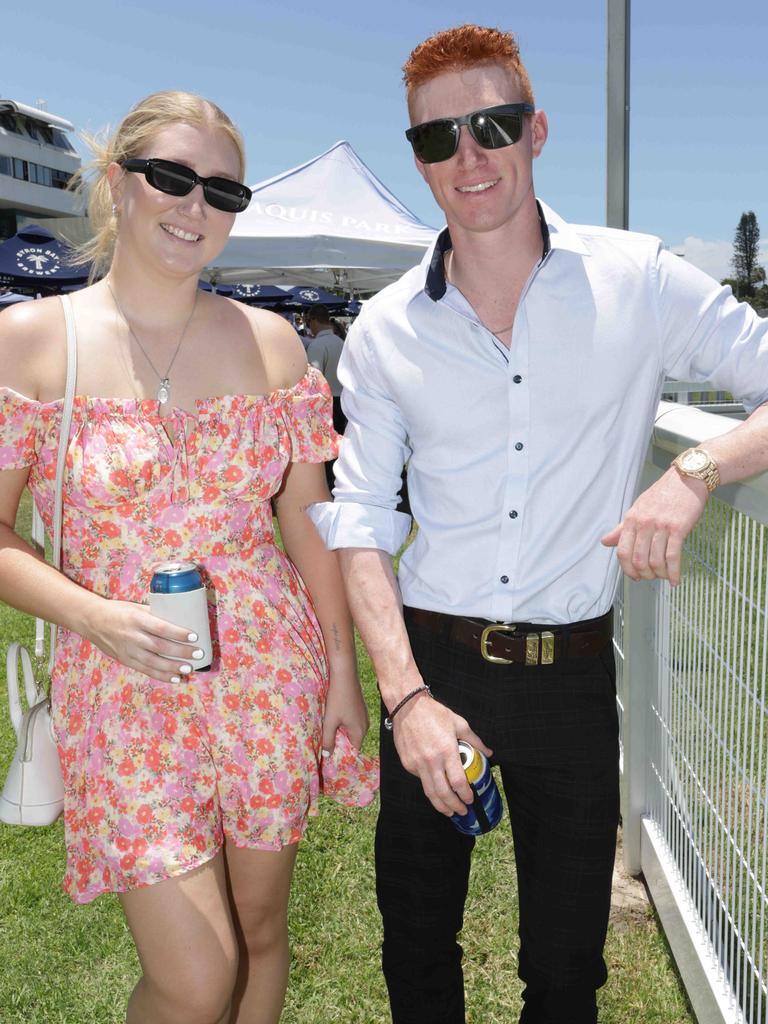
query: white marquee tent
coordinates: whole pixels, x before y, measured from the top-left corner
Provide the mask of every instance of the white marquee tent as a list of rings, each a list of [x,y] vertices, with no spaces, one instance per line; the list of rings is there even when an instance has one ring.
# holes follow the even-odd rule
[[[436,230],[422,223],[375,177],[346,141],[341,141],[315,159],[252,187],[254,196],[247,211],[237,216],[228,244],[207,273],[215,282],[267,282],[283,285],[313,284],[359,291],[377,291],[422,260],[424,252],[436,235]]]

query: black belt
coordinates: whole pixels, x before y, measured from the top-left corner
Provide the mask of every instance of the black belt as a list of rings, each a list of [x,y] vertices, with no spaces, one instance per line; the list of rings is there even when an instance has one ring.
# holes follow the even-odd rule
[[[485,660],[498,664],[546,665],[565,658],[593,658],[611,642],[613,634],[613,618],[612,610],[599,617],[571,624],[545,627],[528,624],[511,624],[451,615],[412,607],[404,607],[405,619],[451,643],[467,647],[479,653]]]

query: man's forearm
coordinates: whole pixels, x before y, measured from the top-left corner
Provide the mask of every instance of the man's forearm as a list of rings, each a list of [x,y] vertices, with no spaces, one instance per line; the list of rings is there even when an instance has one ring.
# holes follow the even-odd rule
[[[709,453],[717,465],[721,484],[733,483],[768,470],[768,405],[763,405],[756,409],[748,419],[732,430],[706,441],[699,444]]]
[[[386,706],[391,710],[406,693],[421,685],[422,679],[414,661],[402,613],[402,601],[389,554],[376,549],[340,548],[338,552],[342,573],[353,618],[374,665],[380,690]]]

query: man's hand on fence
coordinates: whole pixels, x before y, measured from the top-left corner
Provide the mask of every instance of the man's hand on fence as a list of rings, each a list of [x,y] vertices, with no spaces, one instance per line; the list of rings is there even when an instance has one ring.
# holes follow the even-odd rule
[[[682,478],[675,468],[670,468],[659,480],[641,494],[628,511],[621,523],[601,538],[601,543],[610,547],[615,547],[623,572],[633,580],[661,578],[668,579],[673,586],[680,583],[683,543],[703,513],[708,495],[706,483],[694,478]]]

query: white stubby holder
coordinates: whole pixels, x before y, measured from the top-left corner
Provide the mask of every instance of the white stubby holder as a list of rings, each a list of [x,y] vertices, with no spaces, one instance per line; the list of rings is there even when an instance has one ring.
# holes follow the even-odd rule
[[[196,647],[203,651],[203,658],[195,660],[168,656],[169,660],[191,664],[196,672],[210,669],[212,662],[212,646],[209,622],[207,592],[197,567],[192,562],[171,561],[162,563],[154,567],[149,599],[149,607],[153,615],[186,629],[190,633],[197,634]]]

